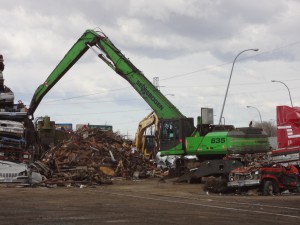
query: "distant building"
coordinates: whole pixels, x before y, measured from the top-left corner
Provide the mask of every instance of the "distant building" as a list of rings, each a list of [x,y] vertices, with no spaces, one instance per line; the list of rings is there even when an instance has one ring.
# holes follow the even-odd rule
[[[56,123],[55,125],[56,129],[59,129],[67,131],[73,131],[73,128],[72,123]]]

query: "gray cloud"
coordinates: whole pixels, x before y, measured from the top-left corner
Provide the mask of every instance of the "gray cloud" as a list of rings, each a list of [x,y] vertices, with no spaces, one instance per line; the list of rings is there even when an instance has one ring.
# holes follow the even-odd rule
[[[232,62],[238,53],[247,48],[260,48],[258,53],[248,52],[238,58],[229,94],[228,105],[225,110],[226,121],[238,124],[248,124],[249,116],[244,104],[253,104],[262,109],[265,118],[274,118],[276,104],[289,104],[284,88],[270,83],[271,78],[286,81],[297,98],[297,80],[299,74],[300,42],[298,25],[300,21],[300,2],[295,0],[263,0],[257,1],[221,0],[151,0],[92,0],[78,1],[65,0],[57,1],[43,0],[11,0],[2,2],[0,11],[1,15],[0,26],[2,31],[0,37],[0,52],[4,54],[6,67],[4,74],[6,84],[14,90],[18,99],[22,99],[28,104],[34,91],[46,78],[85,30],[100,27],[123,53],[151,80],[155,76],[160,76],[163,86],[162,92],[176,94],[171,100],[188,116],[198,116],[199,107],[214,107],[217,115],[219,113]],[[124,111],[131,109],[142,110],[121,116],[109,115],[104,120],[120,125],[121,118],[132,118],[137,121],[129,129],[134,130],[138,121],[146,116],[145,104],[140,101],[126,103],[125,99],[140,98],[130,85],[99,61],[92,52],[88,52],[51,91],[44,99],[49,100],[57,100],[94,93],[106,89],[104,96],[95,96],[94,100],[105,98],[107,103],[94,104],[88,107],[99,113],[105,109],[120,111],[118,106],[124,107]],[[78,112],[84,110],[75,105],[69,107],[71,111],[64,110],[60,112],[58,107],[50,107],[43,103],[37,112],[40,116],[45,113],[55,115]],[[74,123],[84,121],[84,111],[82,115],[74,117]],[[110,91],[121,88],[128,88],[128,92]],[[78,98],[78,102],[91,101],[90,98]],[[254,85],[259,81],[264,83],[264,93],[260,85]],[[96,123],[99,117],[91,117],[91,123]],[[56,117],[61,120],[68,120],[72,117]],[[129,126],[120,127],[124,132]],[[60,101],[63,107],[65,101]]]

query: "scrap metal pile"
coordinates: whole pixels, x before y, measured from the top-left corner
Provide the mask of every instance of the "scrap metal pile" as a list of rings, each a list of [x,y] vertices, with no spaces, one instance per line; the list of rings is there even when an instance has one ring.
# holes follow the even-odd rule
[[[47,152],[44,155],[40,161],[36,161],[35,164],[39,171],[45,178],[42,183],[48,184],[65,185],[81,185],[85,184],[89,185],[94,184],[110,184],[113,177],[120,177],[129,179],[146,177],[156,169],[152,162],[151,162],[138,152],[132,150],[131,144],[127,142],[119,135],[110,131],[106,131],[98,129],[94,129],[84,128],[72,134],[70,139],[52,148]]]

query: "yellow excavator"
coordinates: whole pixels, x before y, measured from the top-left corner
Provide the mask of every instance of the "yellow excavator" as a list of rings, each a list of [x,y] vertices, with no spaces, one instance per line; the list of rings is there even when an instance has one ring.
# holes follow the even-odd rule
[[[150,159],[154,159],[158,149],[158,144],[157,142],[159,134],[158,123],[158,118],[154,111],[150,113],[145,118],[140,121],[138,127],[135,138],[135,144],[137,151],[141,152],[144,156]],[[147,134],[147,129],[154,126],[154,131],[151,129],[150,135],[148,132]]]

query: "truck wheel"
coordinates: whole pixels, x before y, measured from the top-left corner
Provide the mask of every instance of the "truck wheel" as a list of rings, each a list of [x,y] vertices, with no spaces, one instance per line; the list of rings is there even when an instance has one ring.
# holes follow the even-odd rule
[[[278,192],[278,188],[276,183],[270,180],[266,180],[263,185],[263,195],[265,196],[272,195]]]

